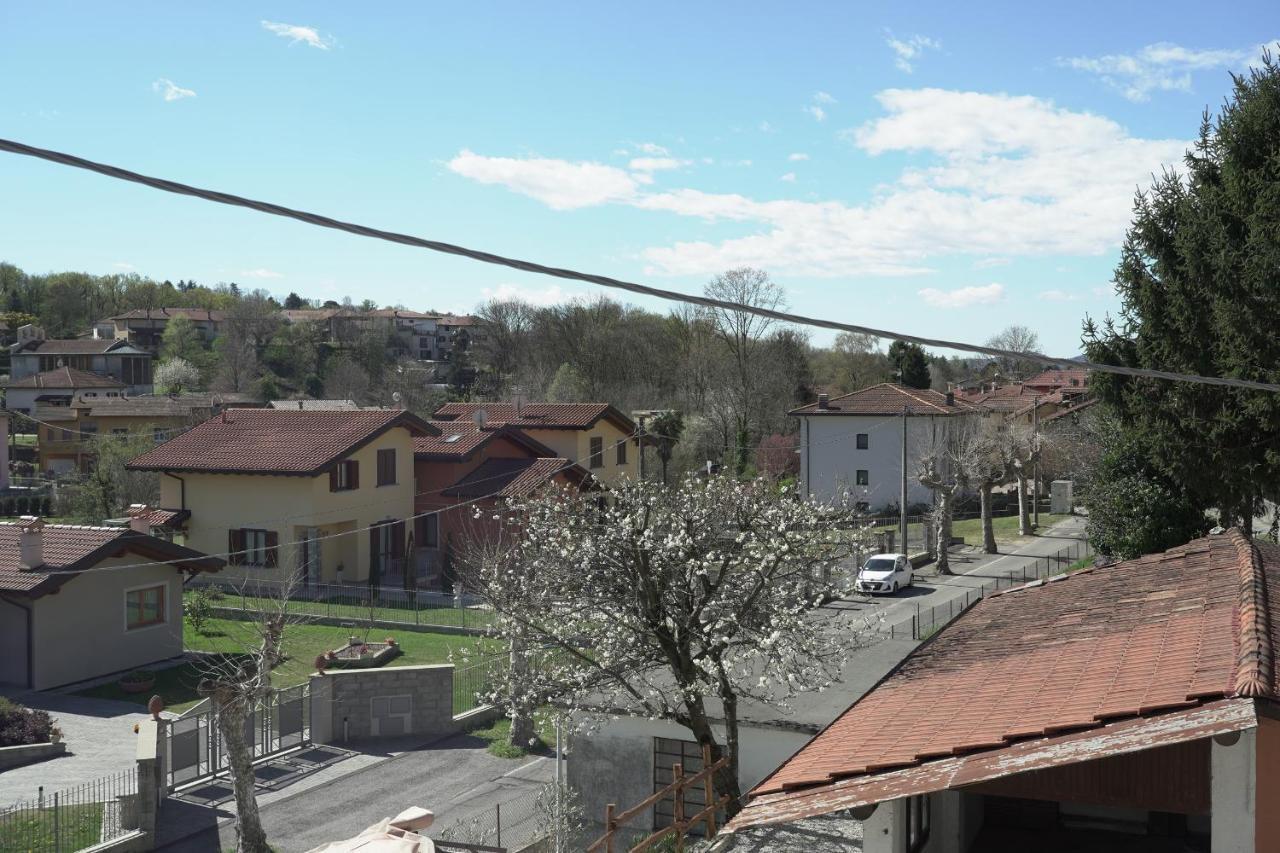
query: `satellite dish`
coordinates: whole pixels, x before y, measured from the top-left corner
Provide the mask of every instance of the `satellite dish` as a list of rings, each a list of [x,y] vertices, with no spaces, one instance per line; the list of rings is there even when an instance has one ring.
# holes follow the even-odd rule
[[[482,408],[478,408],[473,414],[473,419],[478,428],[483,428],[487,421],[487,412]]]
[[[401,400],[402,396],[400,392],[396,391],[391,395],[394,402],[398,402]]]

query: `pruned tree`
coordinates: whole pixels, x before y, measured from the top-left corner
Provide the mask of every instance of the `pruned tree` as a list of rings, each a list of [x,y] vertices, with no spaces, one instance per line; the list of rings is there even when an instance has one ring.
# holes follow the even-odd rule
[[[1040,456],[1043,444],[1042,436],[1035,433],[1029,426],[1012,424],[1008,426],[1007,441],[1003,450],[1007,454],[1012,471],[1012,476],[1017,488],[1019,519],[1019,535],[1026,536],[1033,534],[1028,496],[1028,486],[1032,483],[1034,467]],[[1037,495],[1031,499],[1038,499]]]
[[[684,416],[679,410],[669,409],[661,412],[652,419],[648,431],[655,445],[655,450],[661,464],[661,480],[664,486],[668,481],[668,468],[673,455],[675,446],[679,441],[684,430]],[[644,452],[643,446],[640,452]]]
[[[830,570],[853,550],[855,537],[834,535],[834,513],[760,480],[740,482],[730,477],[688,478],[670,489],[653,482],[632,481],[615,488],[607,504],[594,495],[554,490],[509,505],[503,522],[516,529],[511,546],[486,558],[461,560],[465,587],[492,602],[496,616],[493,632],[526,650],[524,677],[495,684],[493,699],[505,705],[551,699],[579,713],[623,711],[679,723],[717,759],[726,755],[728,767],[716,776],[717,789],[729,795],[731,813],[739,809],[739,707],[746,700],[784,706],[791,696],[830,685],[851,646],[868,640],[870,623],[835,622],[813,610],[831,592]]]

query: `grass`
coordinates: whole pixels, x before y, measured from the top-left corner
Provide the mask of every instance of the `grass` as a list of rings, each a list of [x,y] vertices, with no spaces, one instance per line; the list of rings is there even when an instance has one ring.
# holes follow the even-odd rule
[[[406,603],[389,601],[372,608],[372,619],[381,621],[454,627],[485,627],[491,624],[493,617],[490,611],[474,608],[432,607],[420,606],[416,609]],[[332,597],[315,601],[289,600],[288,612],[301,615],[337,617],[366,622],[370,617],[370,609],[367,604],[356,603],[362,592],[355,592],[350,596]],[[275,607],[277,599],[234,593],[224,593],[221,599],[215,602],[215,606],[241,608],[251,610]],[[189,589],[186,596],[193,595]]]
[[[287,660],[273,672],[273,683],[281,688],[306,682],[314,670],[314,660],[318,654],[344,646],[352,633],[364,637],[364,631],[343,627],[300,624],[286,627],[284,649]],[[79,695],[120,700],[145,706],[151,695],[158,694],[163,698],[168,710],[181,712],[201,700],[197,688],[202,672],[198,665],[188,663],[156,672],[155,689],[139,694],[126,693],[114,682],[80,691]],[[448,663],[451,655],[467,648],[496,648],[490,640],[456,635],[425,632],[406,632],[394,635],[403,654],[386,663],[387,667]],[[187,650],[214,653],[237,654],[257,644],[258,636],[251,622],[216,618],[207,621],[204,634],[195,631],[188,621],[184,627],[184,643]],[[369,640],[381,641],[389,634],[384,630],[377,630],[369,634]]]
[[[535,743],[527,747],[514,746],[509,743],[511,719],[503,718],[486,727],[474,729],[467,733],[488,742],[487,751],[498,758],[517,759],[532,754],[546,754],[555,740],[555,730],[554,717],[548,708],[538,709],[534,716],[536,739]]]
[[[52,808],[17,812],[0,817],[0,851],[37,851],[78,850],[96,845],[100,841],[103,810],[103,805],[96,803],[61,807],[56,816]]]
[[[973,518],[953,522],[953,535],[963,537],[967,544],[981,544],[982,536],[981,519]],[[1015,515],[998,517],[992,519],[993,530],[997,541],[1005,541],[1018,538],[1019,517]],[[1042,514],[1039,530],[1043,530],[1071,516],[1063,514]]]

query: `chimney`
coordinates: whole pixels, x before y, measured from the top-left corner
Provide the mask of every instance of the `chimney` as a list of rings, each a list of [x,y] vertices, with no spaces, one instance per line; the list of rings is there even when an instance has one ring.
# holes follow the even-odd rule
[[[829,410],[829,395],[825,393],[819,393],[817,400],[817,408],[820,410]]]
[[[32,570],[44,565],[43,550],[43,532],[44,522],[38,516],[22,516],[19,520],[20,531],[19,536],[19,564],[21,569]]]
[[[945,396],[946,406],[955,406],[955,396],[953,391],[948,391]]]
[[[144,517],[152,510],[146,503],[132,504],[128,507],[126,514],[129,519],[129,527],[132,531],[146,535],[150,535],[151,531],[151,525]]]

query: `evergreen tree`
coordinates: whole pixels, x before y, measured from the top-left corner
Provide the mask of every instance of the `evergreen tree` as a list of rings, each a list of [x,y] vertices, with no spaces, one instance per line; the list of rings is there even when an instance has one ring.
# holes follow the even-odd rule
[[[1122,301],[1121,322],[1085,323],[1084,344],[1091,360],[1214,376],[1280,382],[1280,299],[1280,191],[1280,67],[1264,52],[1261,67],[1234,79],[1233,92],[1214,121],[1204,115],[1198,141],[1185,158],[1185,175],[1167,172],[1137,197],[1133,219],[1114,278]],[[1196,509],[1216,509],[1225,524],[1241,524],[1247,531],[1264,498],[1280,498],[1280,395],[1189,383],[1099,375],[1090,384],[1113,408],[1155,476],[1176,485]],[[1133,524],[1142,526],[1147,508],[1135,504],[1130,512]],[[1168,524],[1175,525],[1182,508],[1170,507]]]
[[[897,370],[900,383],[910,388],[927,389],[932,385],[927,356],[919,345],[895,340],[889,347],[888,358]]]

